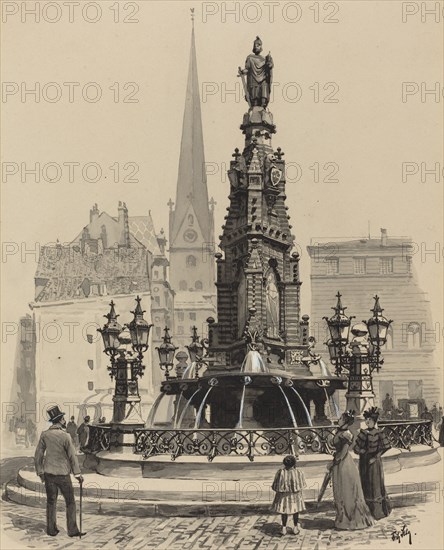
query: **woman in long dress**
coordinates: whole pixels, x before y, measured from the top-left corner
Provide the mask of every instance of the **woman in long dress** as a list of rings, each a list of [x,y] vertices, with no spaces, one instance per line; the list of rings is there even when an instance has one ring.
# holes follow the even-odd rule
[[[338,429],[333,440],[333,444],[335,448],[334,459],[328,466],[332,474],[332,478],[334,501],[336,511],[335,528],[343,530],[355,530],[364,529],[374,524],[370,511],[365,502],[358,470],[351,455],[350,456],[349,450],[353,440],[353,436],[349,429],[354,420],[354,413],[351,411],[346,411],[340,418],[338,422]]]
[[[377,407],[373,407],[363,413],[368,429],[361,430],[358,435],[354,447],[354,452],[360,455],[359,464],[359,469],[361,481],[365,499],[373,517],[377,520],[388,516],[391,511],[391,504],[385,488],[382,462],[381,455],[391,448],[386,436],[382,430],[378,428],[377,424],[379,413]]]

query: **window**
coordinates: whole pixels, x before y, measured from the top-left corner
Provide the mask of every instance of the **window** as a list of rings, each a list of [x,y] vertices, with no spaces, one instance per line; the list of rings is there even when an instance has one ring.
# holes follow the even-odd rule
[[[183,335],[184,333],[184,327],[182,326],[178,326],[178,335]]]
[[[357,275],[361,275],[366,273],[366,259],[364,258],[354,258],[354,274]]]
[[[421,347],[421,328],[420,324],[416,322],[408,323],[407,330],[407,344],[409,349],[417,349]]]
[[[188,255],[186,259],[186,266],[189,267],[195,267],[196,265],[196,257],[192,255]]]
[[[160,298],[159,296],[155,296],[154,299],[155,304],[158,306],[160,306]]]
[[[423,387],[422,380],[409,380],[408,383],[408,398],[411,399],[422,399],[423,395]]]
[[[153,275],[155,279],[158,279],[158,274],[159,274],[158,270],[154,270],[154,271]]]
[[[328,258],[324,261],[326,261],[327,267],[327,275],[334,275],[339,273],[339,259],[335,258]]]
[[[380,274],[389,274],[393,273],[393,258],[389,258],[383,257],[384,258],[380,258]]]
[[[184,280],[183,280],[179,282],[179,289],[182,290],[187,290],[187,282]]]
[[[195,282],[195,289],[198,290],[202,290],[203,288],[203,286],[202,281],[199,280]]]
[[[190,320],[196,320],[196,313],[192,312],[190,312],[189,315]]]
[[[194,216],[191,214],[189,214],[188,217],[188,223],[189,225],[193,225],[194,223]]]
[[[157,338],[161,338],[161,327],[156,327],[156,336]]]
[[[92,370],[94,369],[94,362],[93,360],[89,360],[87,361],[89,369]]]
[[[180,321],[184,321],[184,313],[183,311],[179,311],[178,314],[178,320]]]
[[[394,348],[393,339],[393,330],[392,326],[389,326],[387,332],[387,340],[385,346],[385,350],[391,350]]]

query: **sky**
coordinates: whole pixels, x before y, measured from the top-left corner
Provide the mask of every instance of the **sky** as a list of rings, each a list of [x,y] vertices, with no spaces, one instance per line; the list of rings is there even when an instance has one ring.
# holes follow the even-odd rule
[[[190,7],[195,7],[195,27],[209,193],[216,201],[216,240],[228,205],[229,184],[225,173],[235,147],[243,148],[243,137],[238,127],[247,108],[236,73],[251,50],[256,34],[261,37],[265,53],[271,52],[274,62],[274,93],[269,106],[278,129],[272,144],[283,149],[287,163],[287,201],[297,244],[301,252],[302,312],[310,311],[310,267],[306,247],[314,237],[362,237],[386,227],[389,236],[411,236],[418,249],[413,259],[422,289],[428,293],[435,321],[442,323],[443,209],[443,27],[434,15],[422,14],[420,3],[412,2],[406,14],[405,3],[396,1],[282,2],[101,2],[49,9],[37,1],[39,21],[18,2],[4,2],[2,74],[2,327],[26,313],[33,296],[38,247],[55,241],[70,242],[89,221],[89,209],[96,202],[100,210],[116,216],[118,200],[126,201],[130,216],[151,212],[157,229],[168,228],[168,200],[175,196],[191,32]],[[10,362],[16,347],[10,338],[3,342],[3,357]],[[30,172],[38,162],[40,181]],[[97,166],[102,174],[94,183]],[[437,175],[426,172],[437,167]]]

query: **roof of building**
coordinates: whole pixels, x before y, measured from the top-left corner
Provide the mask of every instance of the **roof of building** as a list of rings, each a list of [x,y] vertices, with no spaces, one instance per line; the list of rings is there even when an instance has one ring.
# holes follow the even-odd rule
[[[35,276],[36,286],[35,301],[53,301],[87,297],[95,290],[92,285],[105,284],[108,295],[148,291],[149,287],[148,265],[146,257],[147,253],[145,247],[106,249],[99,253],[89,252],[85,254],[78,245],[65,246],[57,245],[42,247]]]
[[[326,253],[330,253],[333,251],[327,249],[327,245],[331,244],[342,249],[353,248],[365,248],[398,247],[400,248],[408,246],[413,246],[412,238],[408,236],[398,236],[396,237],[387,237],[383,239],[381,237],[353,238],[347,239],[343,237],[339,238],[329,238],[325,237],[315,238],[311,238],[310,245],[306,248],[309,250],[320,247],[318,246],[323,244]]]
[[[117,219],[111,216],[105,212],[101,212],[96,218],[91,221],[85,226],[88,230],[91,239],[98,239],[102,237],[102,228],[106,227],[107,243],[107,248],[111,248],[123,244],[122,229]],[[79,243],[83,235],[83,229],[73,240],[70,244]],[[139,246],[142,245],[134,236],[130,235],[130,243]]]
[[[154,256],[158,256],[162,255],[158,243],[153,221],[151,216],[151,212],[150,210],[148,216],[129,216],[129,229],[131,234],[151,252]]]

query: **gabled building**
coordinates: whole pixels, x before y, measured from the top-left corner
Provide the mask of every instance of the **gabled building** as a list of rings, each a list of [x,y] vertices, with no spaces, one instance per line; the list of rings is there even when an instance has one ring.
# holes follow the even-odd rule
[[[119,202],[117,218],[99,210],[96,204],[90,211],[89,222],[69,244],[42,247],[35,277],[35,299],[30,305],[33,317],[27,316],[20,321],[26,330],[21,329],[20,359],[13,391],[24,404],[26,414],[32,412],[32,399],[36,404],[35,419],[36,423],[44,423],[47,404],[56,403],[65,408],[66,413],[78,417],[88,413],[93,419],[103,415],[110,421],[112,412],[111,394],[113,385],[108,373],[109,358],[104,354],[98,327],[103,325],[103,316],[109,309],[108,303],[113,299],[122,324],[130,321],[136,295],[141,297],[146,319],[154,324],[150,352],[145,355],[146,373],[141,382],[141,391],[144,405],[148,408],[160,383],[160,372],[155,348],[161,343],[162,327],[170,324],[174,305],[174,295],[167,280],[168,261],[165,255],[166,240],[164,234],[156,235],[151,215],[130,217],[125,203]],[[29,366],[33,371],[28,380],[34,381],[32,388],[26,387],[21,372]],[[28,341],[32,352],[30,357]]]

